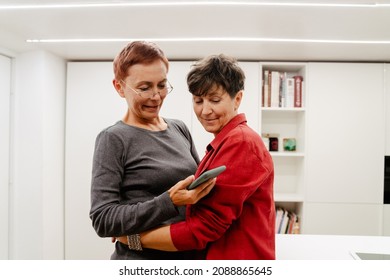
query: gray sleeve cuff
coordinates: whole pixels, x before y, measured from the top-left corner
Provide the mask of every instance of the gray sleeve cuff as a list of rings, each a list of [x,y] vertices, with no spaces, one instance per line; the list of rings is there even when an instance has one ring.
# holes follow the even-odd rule
[[[171,217],[172,217],[176,216],[179,212],[177,208],[173,203],[167,190],[166,192],[165,192],[156,198],[158,204],[162,212],[163,211],[164,212],[164,216]]]

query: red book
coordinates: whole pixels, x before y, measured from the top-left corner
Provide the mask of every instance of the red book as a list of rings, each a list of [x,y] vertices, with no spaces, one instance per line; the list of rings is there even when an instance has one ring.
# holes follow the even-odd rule
[[[294,107],[302,107],[302,87],[303,77],[301,76],[294,76],[294,87],[295,85],[294,92]]]

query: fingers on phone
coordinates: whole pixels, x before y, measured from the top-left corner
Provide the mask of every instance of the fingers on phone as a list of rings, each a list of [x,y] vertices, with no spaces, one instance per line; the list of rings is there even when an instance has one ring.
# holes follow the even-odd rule
[[[210,189],[215,185],[216,179],[217,178],[211,178],[213,179],[209,179],[205,185],[203,189],[204,190],[210,188]]]

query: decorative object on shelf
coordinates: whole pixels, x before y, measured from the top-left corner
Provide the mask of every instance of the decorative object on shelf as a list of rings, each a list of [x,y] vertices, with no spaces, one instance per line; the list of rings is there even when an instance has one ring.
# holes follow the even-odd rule
[[[266,146],[269,151],[279,151],[279,134],[273,133],[263,133],[262,136],[262,138]],[[268,143],[268,147],[267,145]]]
[[[296,139],[294,138],[283,138],[283,150],[286,151],[296,151]]]
[[[270,137],[269,140],[269,151],[278,151],[279,149],[279,142],[277,137]]]

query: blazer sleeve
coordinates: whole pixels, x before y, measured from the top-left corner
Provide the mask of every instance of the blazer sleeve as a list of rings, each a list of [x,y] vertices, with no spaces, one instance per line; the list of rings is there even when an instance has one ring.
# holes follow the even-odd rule
[[[187,216],[185,221],[171,225],[171,236],[175,247],[179,250],[204,249],[208,243],[219,239],[242,213],[244,203],[249,196],[270,176],[271,172],[268,167],[263,165],[260,157],[253,146],[255,144],[251,141],[247,141],[243,135],[228,137],[220,148],[207,169],[210,169],[219,165],[226,165],[226,171],[219,175],[217,179],[216,185],[210,194],[196,204],[187,207]]]

